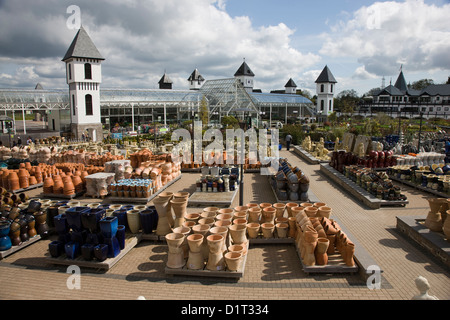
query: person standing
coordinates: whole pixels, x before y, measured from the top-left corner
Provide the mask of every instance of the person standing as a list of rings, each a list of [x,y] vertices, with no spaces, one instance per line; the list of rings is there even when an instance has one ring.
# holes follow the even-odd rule
[[[290,147],[292,140],[292,136],[288,133],[285,139],[286,143],[287,151],[290,151]]]

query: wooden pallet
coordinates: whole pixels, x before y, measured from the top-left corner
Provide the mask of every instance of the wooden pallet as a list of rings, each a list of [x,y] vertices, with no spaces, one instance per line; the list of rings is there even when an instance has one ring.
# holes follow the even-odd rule
[[[62,254],[60,257],[54,258],[47,254],[46,262],[57,265],[75,265],[81,267],[99,269],[109,270],[132,249],[139,243],[140,239],[140,234],[127,234],[126,236],[125,245],[124,249],[114,258],[108,258],[102,262],[94,260],[90,261],[85,260],[81,255],[75,259],[68,259],[66,255]]]
[[[86,191],[84,189],[84,191],[70,195],[59,194],[55,194],[51,193],[51,194],[42,193],[40,196],[44,198],[51,198],[49,199],[55,198],[60,199],[71,200],[80,197],[84,195]]]
[[[226,192],[196,192],[192,194],[189,198],[188,205],[190,207],[208,207],[212,206],[217,207],[230,207],[234,200],[239,190],[238,186],[234,191]]]
[[[17,194],[29,191],[43,186],[43,183],[40,183],[32,185],[27,188],[17,189],[19,190],[14,190],[10,191],[14,194]]]
[[[27,247],[40,240],[41,240],[41,236],[40,235],[36,235],[36,236],[24,242],[18,246],[12,246],[9,250],[1,251],[0,252],[0,259],[2,259],[8,256],[13,254],[18,251]]]

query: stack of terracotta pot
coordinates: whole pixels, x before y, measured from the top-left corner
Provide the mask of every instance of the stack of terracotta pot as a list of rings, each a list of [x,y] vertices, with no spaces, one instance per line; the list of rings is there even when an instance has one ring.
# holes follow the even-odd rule
[[[43,186],[43,194],[54,194],[70,196],[76,194],[83,192],[86,188],[86,182],[85,178],[88,174],[87,171],[79,171],[65,173],[64,171],[56,169],[59,171],[47,174],[44,179]]]
[[[124,160],[124,156],[120,155],[113,155],[109,152],[102,155],[93,154],[88,157],[87,156],[86,163],[87,165],[98,166],[105,166],[106,163],[109,162],[117,160]]]
[[[332,209],[324,203],[302,203],[300,206],[291,208],[295,215],[297,226],[297,237],[296,239],[297,247],[300,253],[303,264],[307,266],[324,265],[328,265],[328,255],[338,253],[341,255],[344,265],[351,267],[355,265],[354,257],[355,247],[353,243],[342,230],[336,221],[330,218]]]
[[[165,236],[169,249],[166,267],[171,268],[186,268],[192,270],[237,271],[242,268],[248,246],[246,208],[240,207],[233,209],[221,209],[217,207],[204,208],[202,212],[187,214],[184,206],[188,201],[189,193],[179,192],[180,193],[162,192],[153,201],[159,217],[156,235]]]
[[[37,166],[36,167],[32,167],[30,162],[20,163],[20,168],[16,170],[2,169],[0,173],[1,178],[0,181],[0,186],[8,190],[12,191],[16,191],[20,189],[25,189],[29,187],[43,182],[43,177],[41,167]]]
[[[236,153],[232,162],[230,157],[227,158],[227,153],[225,150],[222,155],[222,156],[218,153],[212,152],[209,158],[214,160],[214,162],[217,166],[222,167],[226,164],[229,165],[238,165],[237,160],[238,158]],[[199,164],[194,163],[194,155],[191,155],[191,161],[188,163],[183,162],[180,166],[184,169],[202,168],[201,167],[207,166],[206,162],[204,157],[202,157],[202,163],[197,163]],[[260,161],[256,161],[256,163],[251,162],[248,156],[245,157],[245,162],[243,165],[244,170],[251,169],[259,169],[263,166]]]
[[[141,166],[141,163],[151,161],[156,159],[156,155],[155,157],[152,152],[148,149],[143,149],[130,155],[131,166],[134,168],[137,168]]]

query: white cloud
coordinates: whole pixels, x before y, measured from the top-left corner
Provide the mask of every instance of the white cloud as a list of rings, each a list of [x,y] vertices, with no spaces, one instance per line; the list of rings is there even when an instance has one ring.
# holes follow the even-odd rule
[[[450,41],[450,18],[450,4],[445,4],[439,7],[435,5],[427,4],[422,0],[407,0],[403,2],[377,2],[368,7],[362,7],[354,13],[352,19],[345,21],[341,21],[331,28],[331,33],[322,35],[325,43],[319,53],[333,57],[355,57],[364,67],[364,71],[377,76],[396,73],[402,63],[405,70],[411,71],[448,70],[450,63]],[[360,76],[363,69],[358,71]]]
[[[318,62],[320,58],[317,54],[300,52],[291,45],[290,41],[294,31],[282,23],[272,26],[257,28],[252,25],[249,17],[231,17],[226,11],[226,0],[159,0],[115,2],[104,0],[92,1],[82,0],[77,3],[81,10],[82,23],[106,60],[103,65],[103,87],[127,87],[154,88],[165,70],[173,80],[175,89],[186,89],[188,85],[186,79],[196,67],[207,80],[212,79],[233,77],[245,57],[255,76],[255,86],[265,91],[282,88],[290,77],[294,78]],[[66,29],[66,20],[70,17],[66,12],[67,7],[58,1],[49,0],[49,5],[43,15],[43,4],[36,1],[24,0],[28,4],[21,6],[9,4],[0,15],[0,44],[20,43],[18,47],[8,46],[8,50],[0,50],[0,57],[9,56],[32,57],[37,59],[53,57],[55,65],[64,63],[60,61],[75,35],[75,31]],[[59,69],[46,65],[35,69],[37,76],[47,78],[53,76]],[[7,24],[12,22],[12,16],[15,20],[13,29]],[[34,39],[32,45],[29,45],[31,34]],[[25,28],[19,26],[24,22]],[[61,80],[66,76],[62,73]]]

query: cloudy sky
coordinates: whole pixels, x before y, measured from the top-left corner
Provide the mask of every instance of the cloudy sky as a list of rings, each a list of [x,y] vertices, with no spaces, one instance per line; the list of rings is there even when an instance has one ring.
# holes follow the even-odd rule
[[[373,88],[381,86],[383,75],[388,83],[396,81],[401,65],[408,83],[429,77],[437,83],[444,83],[450,75],[450,2],[446,0],[411,0],[401,1],[337,0],[305,1],[293,0],[107,0],[0,0],[0,88],[14,87],[33,88],[39,82],[46,88],[66,88],[64,64],[61,60],[77,32],[73,27],[76,20],[73,12],[67,12],[69,5],[79,6],[81,22],[106,60],[103,64],[103,88],[156,88],[165,70],[174,82],[174,89],[188,89],[187,78],[196,67],[207,80],[233,77],[244,58],[255,74],[255,87],[267,92],[276,89],[283,89],[289,78],[293,78],[299,88],[315,92],[315,80],[325,65],[329,66],[338,81],[338,91],[354,89],[361,95]]]

